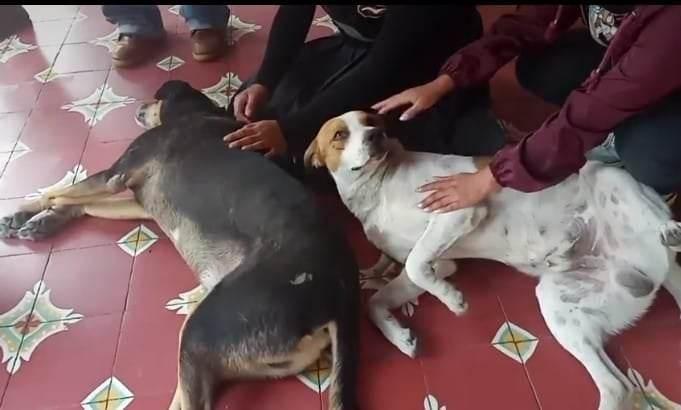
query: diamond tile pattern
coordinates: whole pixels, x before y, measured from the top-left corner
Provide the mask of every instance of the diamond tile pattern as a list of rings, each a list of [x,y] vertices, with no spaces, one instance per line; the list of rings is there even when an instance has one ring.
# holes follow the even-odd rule
[[[41,242],[0,241],[0,410],[84,409],[166,409],[175,389],[177,334],[185,318],[206,294],[169,241],[152,221],[111,221],[83,218],[55,238]],[[0,44],[0,216],[13,211],[26,198],[33,198],[51,187],[72,184],[108,166],[142,130],[135,122],[134,111],[167,79],[183,79],[201,90],[221,107],[226,107],[237,88],[255,72],[263,54],[276,6],[234,5],[228,25],[229,53],[219,61],[200,64],[192,59],[188,31],[176,5],[159,6],[168,36],[167,46],[140,68],[112,71],[110,55],[118,39],[118,30],[104,20],[99,5],[26,5],[34,25]],[[466,315],[455,317],[431,296],[423,296],[402,306],[397,314],[419,334],[423,350],[415,361],[396,350],[364,316],[361,325],[360,399],[363,410],[545,409],[544,410],[596,409],[597,393],[585,369],[553,340],[541,317],[534,296],[535,281],[488,261],[461,261],[455,280],[471,306]],[[681,329],[676,308],[669,295],[662,291],[650,312],[635,328],[613,339],[607,347],[615,362],[637,388],[633,395],[635,409],[681,409]],[[216,408],[267,410],[327,409],[331,360],[328,353],[298,376],[276,381],[238,383],[219,398]],[[400,271],[400,265],[376,262],[378,255],[335,196],[319,198],[332,217],[343,222],[361,267],[364,300]],[[538,125],[553,109],[528,98],[516,82],[509,65],[492,80],[494,105],[499,115],[525,129]],[[309,37],[337,34],[337,26],[318,8]],[[513,6],[482,6],[485,25]]]

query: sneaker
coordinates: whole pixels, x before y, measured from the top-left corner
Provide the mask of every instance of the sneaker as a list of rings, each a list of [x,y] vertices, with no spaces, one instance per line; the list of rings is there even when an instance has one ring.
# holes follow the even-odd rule
[[[192,44],[192,54],[194,59],[201,62],[213,60],[222,56],[226,49],[227,45],[225,29],[202,29],[198,30],[194,30],[191,34]]]
[[[120,35],[117,43],[112,53],[113,65],[116,68],[128,68],[142,63],[149,58],[165,41],[165,35],[157,37],[153,37],[130,35],[124,35]]]

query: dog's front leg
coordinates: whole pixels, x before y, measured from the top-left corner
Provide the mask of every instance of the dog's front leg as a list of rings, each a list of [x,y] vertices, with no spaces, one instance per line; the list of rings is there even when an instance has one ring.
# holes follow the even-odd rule
[[[402,352],[412,358],[416,356],[418,349],[417,338],[411,329],[402,326],[399,320],[389,311],[401,306],[410,301],[415,299],[425,291],[412,282],[403,268],[399,276],[390,281],[387,285],[378,290],[371,298],[369,302],[369,312],[372,320],[386,338]],[[456,265],[453,261],[441,260],[435,263],[435,271],[438,278],[445,278],[453,274],[456,270]]]
[[[485,208],[468,208],[462,210],[431,217],[425,230],[407,257],[405,268],[408,276],[411,281],[440,300],[453,312],[458,315],[463,313],[468,309],[462,294],[450,283],[436,275],[434,267],[434,262],[461,237],[466,235],[473,230],[486,213]]]

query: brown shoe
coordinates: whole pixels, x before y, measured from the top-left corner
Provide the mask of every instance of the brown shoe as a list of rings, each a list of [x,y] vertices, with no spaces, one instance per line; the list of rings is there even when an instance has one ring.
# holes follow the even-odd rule
[[[157,49],[161,46],[165,40],[165,36],[155,37],[149,37],[125,35],[121,35],[112,53],[113,66],[117,68],[127,68],[141,63],[155,53]]]
[[[226,35],[226,30],[222,29],[202,29],[200,30],[196,30],[191,33],[192,43],[192,55],[196,61],[209,61],[220,57],[224,52],[227,46]]]

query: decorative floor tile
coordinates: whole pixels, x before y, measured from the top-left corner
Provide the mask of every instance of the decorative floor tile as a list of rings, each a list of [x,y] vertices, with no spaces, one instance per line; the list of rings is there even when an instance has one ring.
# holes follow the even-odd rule
[[[112,53],[117,44],[120,34],[118,28],[115,28],[114,31],[104,36],[95,38],[89,42],[94,45],[103,47],[107,49],[109,53]]]
[[[328,29],[334,33],[338,33],[340,31],[339,30],[330,17],[330,16],[325,14],[324,16],[318,17],[314,19],[312,25],[320,27],[324,27]]]
[[[69,330],[54,335],[40,344],[33,353],[29,362],[24,363],[19,371],[12,375],[3,401],[3,410],[40,409],[61,409],[78,404],[106,378],[110,377],[120,328],[121,316],[117,314],[82,318],[78,323],[68,326]],[[36,394],[38,386],[40,394]]]
[[[169,311],[175,311],[179,315],[187,315],[193,311],[193,310],[205,296],[206,292],[204,286],[199,285],[189,291],[179,294],[177,298],[172,299],[167,302],[165,306]]]
[[[424,400],[424,410],[447,410],[447,406],[441,406],[436,397],[432,395],[428,395]]]
[[[0,133],[0,152],[10,152],[13,150],[28,117],[28,112],[22,112],[18,113],[14,113],[0,114],[0,128],[2,129],[2,133]]]
[[[129,289],[132,267],[132,260],[120,251],[115,244],[103,246],[97,246],[53,252],[45,271],[43,280],[53,292],[53,300],[60,305],[67,305],[76,309],[79,313],[89,317],[120,313],[124,310]]]
[[[134,399],[134,395],[125,384],[115,377],[112,377],[104,381],[85,397],[81,403],[84,410],[99,409],[101,404],[109,400],[118,400],[120,401],[115,408],[122,410],[126,408]],[[113,408],[111,407],[105,406],[104,408]]]
[[[133,257],[140,255],[154,245],[159,239],[158,235],[149,228],[143,224],[142,224],[119,239],[118,244],[119,248],[129,255]]]
[[[9,84],[3,83],[3,78],[0,78],[0,113],[29,111],[33,108],[39,94],[42,84],[36,81],[29,81]]]
[[[27,291],[24,297],[14,308],[0,316],[0,322],[15,323],[12,327],[0,328],[0,347],[3,352],[2,362],[7,364],[6,370],[13,374],[20,370],[23,362],[28,362],[36,348],[44,341],[54,334],[68,330],[69,326],[78,322],[84,317],[80,314],[74,313],[72,309],[62,309],[54,305],[50,299],[51,292],[42,281],[38,281],[31,291]]]
[[[156,64],[157,67],[162,70],[168,72],[172,71],[184,65],[185,61],[179,57],[175,56],[168,56],[163,59]]]
[[[169,403],[176,387],[179,333],[185,318],[170,315],[160,306],[153,307],[149,305],[149,309],[137,309],[125,312],[113,370],[113,374],[126,384],[128,389],[133,392],[135,397],[166,395]],[[108,400],[124,398],[130,395],[123,393],[116,393],[112,392]],[[139,352],[145,352],[142,356]]]
[[[523,329],[512,323],[505,323],[498,330],[492,341],[493,347],[501,352],[508,357],[521,363],[526,363],[532,356],[539,342],[533,335]]]
[[[0,199],[23,198],[32,198],[39,194],[38,188],[45,189],[54,185],[59,175],[64,175],[74,168],[83,150],[83,146],[65,145],[56,152],[31,147],[31,152],[19,151],[20,158],[11,159],[0,181]]]
[[[657,388],[652,380],[647,380],[635,369],[629,368],[627,371],[627,377],[636,385],[640,386],[643,391],[634,397],[634,409],[667,410],[681,410],[681,403],[674,402],[666,397]]]
[[[15,55],[8,61],[4,64],[0,63],[0,84],[7,85],[12,85],[24,82],[34,82],[36,74],[45,70],[51,67],[59,52],[60,45],[47,46],[43,46],[32,49],[28,52],[19,53]]]
[[[110,87],[105,86],[101,86],[90,96],[63,106],[62,109],[82,114],[86,123],[93,126],[104,119],[108,114],[117,109],[125,107],[136,102],[133,98],[117,96]],[[101,104],[94,103],[91,101],[98,101],[101,97]]]
[[[41,109],[58,109],[63,106],[70,104],[81,105],[93,105],[99,102],[108,73],[105,71],[96,71],[73,73],[58,73],[53,68],[49,75],[49,80],[43,87],[35,107]]]
[[[87,170],[83,168],[80,164],[76,164],[71,170],[67,171],[61,179],[55,183],[49,186],[37,189],[37,192],[34,192],[25,196],[25,200],[30,200],[38,198],[46,192],[53,189],[61,188],[69,186],[86,179],[88,175]]]
[[[23,30],[17,35],[24,43],[41,45],[61,45],[65,38],[72,24],[72,20],[53,20],[55,21],[38,22],[34,22],[30,27]]]
[[[329,387],[332,361],[331,353],[327,350],[322,353],[322,355],[320,359],[299,375],[295,376],[306,386],[317,393],[322,393]]]
[[[84,217],[53,238],[42,242],[0,240],[0,338],[6,351],[13,351],[20,365],[17,372],[7,372],[9,360],[0,363],[0,398],[2,410],[51,409],[146,410],[167,408],[175,387],[178,333],[183,320],[204,294],[192,272],[154,222],[143,222],[159,239],[143,253],[139,251],[151,242],[137,221],[111,221]],[[160,5],[161,19],[169,35],[168,44],[141,66],[125,70],[109,70],[118,32],[103,18],[100,5],[27,6],[34,27],[0,43],[0,111],[12,115],[8,120],[0,113],[0,216],[15,210],[27,194],[35,195],[65,174],[64,184],[108,167],[143,130],[134,122],[134,111],[168,79],[181,79],[204,91],[217,104],[225,108],[238,87],[257,70],[263,56],[276,6],[230,5],[232,16],[228,24],[229,53],[214,62],[198,63],[192,57],[189,29],[179,16],[179,6]],[[403,356],[363,315],[360,360],[360,402],[364,410],[538,409],[565,410],[597,408],[598,393],[586,370],[550,336],[533,294],[537,282],[499,264],[464,260],[453,280],[470,305],[465,315],[455,316],[433,297],[426,294],[393,312],[418,335],[422,354],[416,361]],[[646,316],[631,329],[611,341],[607,348],[616,365],[638,386],[632,406],[644,410],[681,409],[678,308],[663,290]],[[259,410],[328,410],[329,355],[299,376],[281,380],[239,383],[224,392],[216,408],[251,408]],[[335,195],[320,196],[320,202],[330,218],[342,225],[361,268],[364,300],[399,272],[399,266],[376,269],[377,251],[366,239],[361,227]],[[492,80],[493,109],[502,117],[531,132],[555,108],[540,102],[517,85],[514,64],[508,64]],[[58,314],[28,308],[39,296],[34,287],[40,280],[49,288],[51,304],[85,316],[53,322],[43,317]],[[29,343],[42,325],[57,323],[67,328],[40,342],[27,361],[22,358],[21,340]],[[319,6],[307,39],[331,35],[339,30]],[[480,6],[486,30],[499,15],[513,10],[513,6]],[[132,246],[122,252],[117,241],[134,230]],[[165,56],[174,56],[165,65],[169,72],[155,65]],[[24,316],[12,309],[24,304]]]
[[[38,81],[42,83],[47,83],[54,80],[58,78],[63,75],[57,73],[55,70],[53,73],[52,67],[47,67],[42,71],[34,75],[34,78]]]
[[[237,90],[241,87],[242,81],[236,74],[229,72],[221,77],[217,83],[209,87],[202,89],[203,93],[210,98],[219,106],[226,109]]]
[[[102,119],[95,124],[91,129],[88,140],[102,143],[121,142],[125,142],[129,143],[141,135],[145,130],[138,125],[135,119],[136,112],[143,103],[142,101],[135,101],[134,103],[112,110]],[[110,162],[107,167],[111,164]]]
[[[229,19],[228,26],[228,37],[230,45],[234,45],[243,37],[248,34],[253,33],[263,28],[262,26],[252,23],[242,21],[239,17],[234,14],[231,14]]]
[[[83,122],[79,115],[75,113],[65,111],[58,108],[49,108],[45,109],[37,109],[33,110],[22,132],[20,142],[23,145],[16,147],[25,150],[30,147],[40,150],[48,150],[57,154],[63,150],[82,149],[88,137],[89,130],[89,126]]]
[[[5,63],[9,62],[12,58],[17,56],[21,54],[27,53],[37,48],[37,45],[31,44],[23,43],[20,39],[15,36],[11,36],[5,44],[4,50],[0,56],[0,63]]]
[[[54,69],[63,73],[74,72],[108,70],[111,66],[112,61],[110,53],[102,48],[89,43],[79,43],[75,44],[66,44],[62,45],[59,55],[54,64]]]
[[[174,5],[170,7],[169,6],[168,11],[171,13],[178,16],[180,15],[180,11],[181,5]]]

